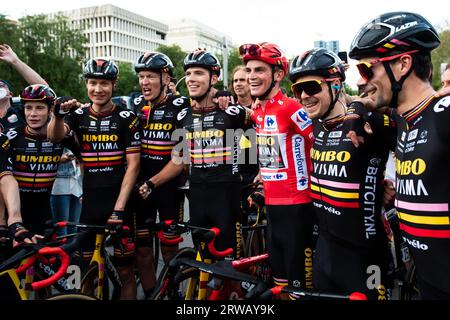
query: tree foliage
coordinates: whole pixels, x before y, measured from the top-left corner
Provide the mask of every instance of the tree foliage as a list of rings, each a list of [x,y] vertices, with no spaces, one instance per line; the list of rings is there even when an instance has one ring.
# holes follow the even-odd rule
[[[443,62],[444,64],[450,63],[450,26],[447,26],[447,28],[440,32],[440,38],[441,42],[440,46],[436,49],[432,51],[433,75],[433,87],[436,89],[440,88],[441,84],[441,73],[440,66]]]
[[[116,90],[115,95],[122,95],[120,96],[128,95],[133,92],[140,92],[141,90],[138,82],[138,78],[134,70],[133,64],[126,62],[118,62],[119,71],[119,76],[118,85]]]
[[[0,34],[7,35],[2,42],[9,44],[19,57],[22,60],[39,73],[49,84],[59,96],[70,95],[82,100],[86,96],[84,87],[84,83],[81,77],[82,64],[85,52],[84,45],[88,41],[81,31],[71,27],[67,18],[61,15],[56,15],[51,21],[46,15],[37,15],[33,16],[26,16],[20,19],[17,24],[10,22],[0,15]],[[1,77],[10,80],[13,84],[17,91],[27,85],[23,79],[9,66],[2,64],[0,66]]]

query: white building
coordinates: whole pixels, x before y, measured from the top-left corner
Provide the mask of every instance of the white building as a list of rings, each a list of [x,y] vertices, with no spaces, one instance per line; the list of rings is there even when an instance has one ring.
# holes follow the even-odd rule
[[[326,41],[320,40],[318,41],[314,41],[314,47],[317,48],[324,48],[329,50],[332,51],[337,54],[339,51],[339,41],[335,40],[331,41]]]
[[[60,12],[68,17],[74,27],[82,30],[89,40],[86,49],[86,57],[111,59],[115,61],[119,61],[135,63],[139,56],[146,51],[154,51],[161,44],[167,45],[166,37],[169,27],[165,24],[134,13],[112,5],[108,4]],[[49,14],[50,19],[56,13]]]
[[[176,20],[168,22],[169,28],[167,36],[167,41],[169,45],[176,44],[180,46],[183,51],[189,52],[199,48],[205,48],[209,51],[215,54],[223,54],[223,50],[226,45],[229,48],[233,47],[231,44],[231,38],[225,34],[199,22],[194,20],[185,18],[186,19]]]

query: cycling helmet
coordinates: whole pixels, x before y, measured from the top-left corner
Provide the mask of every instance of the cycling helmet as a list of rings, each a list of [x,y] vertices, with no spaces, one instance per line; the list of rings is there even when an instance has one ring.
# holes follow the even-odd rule
[[[350,58],[359,60],[363,58],[372,56],[377,57],[391,56],[403,52],[414,50],[426,51],[429,52],[439,46],[440,42],[438,34],[434,28],[425,18],[418,14],[406,12],[391,12],[379,16],[362,27],[352,42],[349,54]]]
[[[174,67],[172,62],[169,57],[164,54],[156,52],[147,52],[140,56],[137,62],[134,66],[136,73],[138,73],[141,71],[149,71],[168,72],[171,77],[173,76],[173,69]]]
[[[345,81],[345,70],[344,65],[340,58],[332,51],[322,48],[317,48],[305,52],[301,55],[296,56],[292,61],[289,68],[289,77],[292,83],[294,82],[300,77],[308,75],[319,75],[328,78],[339,78],[343,81]]]
[[[280,48],[276,45],[272,43],[266,42],[262,42],[255,44],[244,44],[239,47],[239,52],[245,65],[249,60],[258,60],[263,61],[273,66],[278,66],[284,70],[286,75],[288,71],[288,61],[286,57]]]
[[[197,49],[186,56],[183,63],[184,68],[185,72],[189,67],[200,67],[205,68],[209,70],[214,74],[220,76],[221,65],[219,61],[216,56],[209,52],[204,49]]]
[[[56,98],[56,94],[55,93],[49,86],[40,84],[34,84],[36,85],[31,85],[22,90],[20,94],[20,98],[22,103],[26,101],[42,101],[48,105],[52,105]]]
[[[117,80],[119,72],[119,70],[115,63],[109,60],[99,59],[91,59],[86,62],[83,71],[83,76],[87,79],[91,78],[100,79],[113,80]]]

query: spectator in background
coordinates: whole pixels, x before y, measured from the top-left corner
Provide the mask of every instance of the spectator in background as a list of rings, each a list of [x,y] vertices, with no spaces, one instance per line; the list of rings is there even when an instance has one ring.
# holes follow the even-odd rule
[[[79,222],[81,212],[82,178],[80,168],[73,153],[67,149],[64,150],[54,183],[50,200],[51,202],[52,215],[54,223],[61,221]],[[59,235],[76,232],[76,228],[72,227],[66,228],[59,230]]]
[[[450,87],[450,61],[446,66],[441,76],[441,80],[442,88],[445,88]]]

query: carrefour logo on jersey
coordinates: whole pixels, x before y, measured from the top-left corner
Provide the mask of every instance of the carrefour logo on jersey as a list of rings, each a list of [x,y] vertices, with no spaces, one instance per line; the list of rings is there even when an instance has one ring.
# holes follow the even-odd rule
[[[291,116],[291,118],[296,125],[302,130],[304,130],[312,124],[312,120],[308,118],[307,113],[302,109],[299,110]]]
[[[270,174],[262,173],[261,176],[264,181],[279,181],[286,180],[287,178],[287,174],[286,172],[282,172],[280,173],[276,173]]]
[[[265,124],[264,129],[267,131],[274,131],[278,130],[277,121],[275,116],[267,115],[266,114],[264,121]]]

